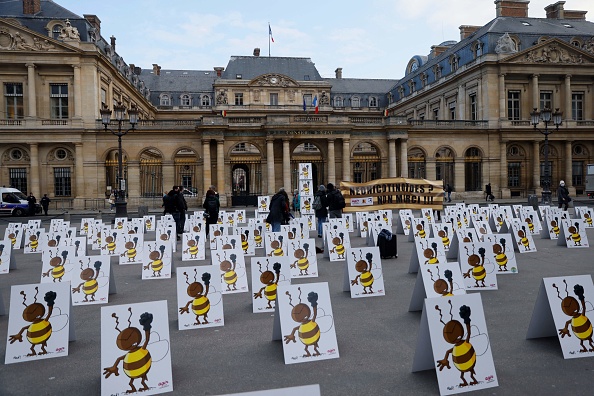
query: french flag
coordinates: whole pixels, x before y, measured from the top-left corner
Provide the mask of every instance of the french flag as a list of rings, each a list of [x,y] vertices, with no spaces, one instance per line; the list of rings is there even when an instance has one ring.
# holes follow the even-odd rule
[[[274,43],[274,41],[270,25],[269,23],[269,36],[272,42]]]
[[[312,105],[315,109],[315,113],[317,114],[319,112],[318,103],[317,95],[315,95],[313,100]]]

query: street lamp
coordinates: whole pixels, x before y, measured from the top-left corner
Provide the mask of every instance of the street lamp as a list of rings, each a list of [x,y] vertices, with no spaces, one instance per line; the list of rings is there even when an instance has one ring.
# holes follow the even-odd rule
[[[548,130],[548,126],[551,122],[555,127],[557,132],[562,122],[562,112],[560,112],[558,108],[553,112],[547,108],[542,109],[540,112],[534,107],[534,111],[530,113],[531,117],[531,122],[535,129],[545,136],[544,147],[544,176],[542,196],[542,204],[552,204],[551,196],[552,194],[550,189],[551,183],[551,177],[550,166],[548,158],[549,152],[548,137],[553,131]],[[537,128],[537,127],[541,119],[544,123],[544,130]]]
[[[116,208],[116,216],[123,217],[127,217],[127,203],[125,197],[125,193],[126,187],[123,172],[122,136],[126,135],[129,131],[134,131],[135,126],[138,122],[138,109],[133,105],[128,111],[125,106],[124,107],[120,101],[118,104],[113,106],[114,116],[115,119],[118,123],[118,127],[117,131],[108,128],[109,123],[110,124],[112,111],[104,104],[100,112],[106,133],[108,131],[117,136],[118,136],[118,174],[117,181],[118,191],[117,191],[115,204]],[[122,130],[122,125],[127,110],[131,127],[129,130]]]

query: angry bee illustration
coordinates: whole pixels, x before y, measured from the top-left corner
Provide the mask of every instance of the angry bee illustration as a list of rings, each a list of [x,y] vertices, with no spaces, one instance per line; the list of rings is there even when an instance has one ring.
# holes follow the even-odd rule
[[[284,256],[284,253],[282,247],[283,240],[283,236],[279,235],[277,240],[273,240],[273,238],[271,234],[269,238],[270,240],[270,246],[272,250],[268,255],[269,256]]]
[[[581,243],[581,236],[579,232],[579,222],[575,222],[572,226],[568,227],[568,232],[572,234],[565,239],[568,241],[572,240],[574,242],[574,246],[582,246]]]
[[[209,324],[207,317],[211,307],[210,301],[208,297],[211,274],[206,272],[202,274],[201,278],[204,284],[204,286],[196,280],[197,274],[197,269],[194,269],[194,282],[189,283],[188,273],[184,272],[188,286],[187,289],[187,295],[193,298],[183,307],[179,307],[180,314],[189,313],[189,305],[192,304],[192,311],[196,318],[196,325],[200,325],[201,323],[198,317],[203,316],[203,324]]]
[[[61,282],[64,275],[67,272],[64,266],[66,263],[68,255],[68,251],[64,250],[61,254],[61,258],[57,256],[51,258],[49,263],[52,268],[46,272],[41,275],[44,277],[49,277],[51,272],[52,279],[53,277],[53,282],[57,282],[55,281]]]
[[[303,249],[299,248],[294,250],[294,256],[297,260],[292,264],[291,264],[290,268],[294,268],[298,267],[300,271],[299,275],[308,275],[308,269],[310,264],[308,258],[309,246],[308,242],[303,244]],[[294,247],[295,249],[295,244]]]
[[[231,262],[226,259],[226,253],[224,253],[224,257],[222,261],[219,254],[217,254],[220,264],[220,270],[224,273],[220,274],[227,286],[227,291],[231,291],[231,285],[233,288],[233,290],[238,290],[236,285],[238,276],[235,271],[236,267],[236,261],[237,257],[236,254],[231,254],[229,258],[230,258]]]
[[[439,266],[437,269],[437,279],[433,280],[433,274],[431,269],[427,269],[430,275],[432,281],[434,282],[433,287],[435,292],[441,296],[446,297],[453,296],[454,286],[453,279],[453,275],[451,270],[444,270],[444,276],[447,280],[447,281],[441,278],[439,272]]]
[[[127,250],[119,256],[123,257],[127,257],[128,258],[128,262],[134,262],[137,254],[137,249],[138,237],[134,237],[133,239],[126,242],[124,246]]]
[[[288,290],[286,293],[289,297],[290,302],[289,303],[292,307],[291,316],[294,321],[301,324],[294,328],[290,334],[284,336],[284,340],[287,345],[290,342],[296,342],[295,333],[298,329],[298,336],[300,340],[305,346],[305,353],[304,357],[319,356],[318,343],[320,339],[321,333],[320,329],[316,321],[318,309],[318,294],[314,292],[310,292],[307,297],[308,301],[313,309],[313,317],[311,310],[306,304],[300,302],[293,307],[292,298]],[[309,350],[309,346],[313,346],[314,350],[313,356]],[[299,299],[301,302],[301,289],[299,286]]]
[[[344,244],[344,233],[340,232],[337,237],[334,237],[331,242],[335,246],[328,252],[332,253],[336,253],[337,254],[339,259],[344,259],[345,249],[346,251]]]
[[[574,285],[574,294],[578,297],[579,301],[567,293],[567,282],[563,280],[565,284],[566,298],[561,298],[559,289],[555,284],[551,285],[557,290],[558,297],[561,301],[561,307],[564,314],[572,318],[565,323],[564,328],[558,330],[562,339],[566,336],[571,337],[568,327],[571,323],[571,329],[573,333],[580,342],[581,349],[580,353],[589,352],[594,352],[593,331],[592,323],[586,315],[586,303],[583,286],[578,284]],[[589,350],[583,343],[587,341],[589,345]]]
[[[267,268],[266,271],[262,272],[262,267],[260,262],[258,262],[259,270],[261,273],[260,278],[260,282],[265,285],[258,292],[254,293],[254,299],[263,298],[263,293],[267,301],[267,305],[266,309],[273,309],[272,304],[271,306],[272,301],[276,301],[277,293],[277,288],[280,277],[281,264],[277,262],[273,264],[273,269],[274,273]]]
[[[487,274],[485,267],[485,256],[486,250],[482,247],[479,248],[479,253],[480,257],[473,252],[471,255],[467,247],[465,247],[468,257],[467,261],[471,268],[465,273],[463,275],[464,278],[470,278],[472,272],[472,277],[475,281],[476,287],[486,287],[485,283],[485,279]],[[478,284],[481,282],[481,285]],[[474,250],[474,244],[473,247]]]
[[[437,256],[438,254],[438,246],[436,242],[433,242],[430,249],[427,245],[427,248],[423,250],[423,254],[426,259],[427,259],[424,264],[439,264],[439,261]],[[422,249],[422,241],[420,241],[421,247]]]
[[[353,256],[355,260],[355,270],[360,273],[360,274],[355,277],[355,279],[351,280],[351,285],[358,285],[359,279],[363,288],[363,294],[374,294],[372,287],[374,282],[374,277],[371,271],[373,266],[372,260],[374,255],[369,251],[366,255],[366,261],[361,259],[361,257],[358,261],[354,252],[352,252]]]
[[[164,266],[163,260],[164,252],[166,248],[165,245],[160,245],[158,252],[156,249],[156,244],[154,249],[149,248],[150,252],[148,257],[151,261],[147,264],[143,266],[144,270],[149,270],[149,267],[153,272],[153,277],[160,277]]]
[[[196,235],[194,239],[188,239],[187,244],[188,248],[183,252],[190,255],[190,259],[196,259],[199,252],[199,246],[198,248],[200,237],[200,235]]]
[[[102,261],[95,261],[94,266],[95,270],[90,268],[90,258],[89,260],[88,266],[85,270],[83,267],[83,262],[80,260],[81,268],[80,278],[84,281],[76,287],[72,288],[72,293],[79,293],[82,286],[82,291],[85,296],[83,301],[88,303],[88,297],[91,296],[91,301],[95,301],[95,295],[99,288],[99,284],[97,280],[100,274],[100,269],[102,265]]]
[[[506,241],[503,237],[499,240],[499,244],[495,243],[493,246],[493,253],[495,256],[495,260],[499,268],[498,272],[503,272],[508,271],[507,267],[508,261],[507,255],[505,253],[506,245]]]

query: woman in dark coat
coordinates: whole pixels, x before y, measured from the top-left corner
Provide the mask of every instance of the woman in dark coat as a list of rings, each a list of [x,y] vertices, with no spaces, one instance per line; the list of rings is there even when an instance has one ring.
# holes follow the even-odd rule
[[[327,222],[328,214],[328,204],[326,194],[326,189],[324,185],[320,185],[317,192],[314,195],[314,201],[315,197],[319,196],[322,205],[322,209],[315,210],[315,215],[317,219],[317,229],[318,237],[322,238],[323,234],[322,232],[323,230],[323,223]]]
[[[219,200],[216,195],[215,191],[210,189],[206,192],[206,196],[203,205],[204,210],[205,208],[206,226],[206,235],[208,238],[210,226],[212,224],[216,224],[218,219],[220,204]]]
[[[571,199],[569,196],[569,192],[563,180],[561,180],[559,186],[557,190],[558,200],[558,208],[561,208],[563,205],[563,210],[567,210],[568,209],[569,201],[570,203]]]

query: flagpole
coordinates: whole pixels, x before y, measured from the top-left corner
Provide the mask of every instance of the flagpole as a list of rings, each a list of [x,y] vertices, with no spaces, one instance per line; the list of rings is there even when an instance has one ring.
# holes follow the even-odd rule
[[[270,24],[269,22],[269,57],[271,57],[271,37],[270,30],[271,32]]]

